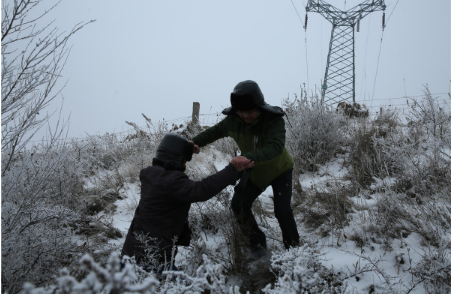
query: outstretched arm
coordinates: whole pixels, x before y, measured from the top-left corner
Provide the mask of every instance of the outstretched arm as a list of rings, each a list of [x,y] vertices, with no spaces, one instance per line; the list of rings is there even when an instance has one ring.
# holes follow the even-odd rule
[[[183,173],[177,173],[175,178],[171,179],[170,192],[170,197],[174,197],[179,201],[189,203],[205,201],[215,196],[229,185],[234,185],[238,178],[238,173],[244,169],[250,168],[254,166],[254,162],[247,160],[239,164],[236,157],[231,160],[231,163],[222,170],[212,175],[207,177],[200,181],[194,181],[189,179],[188,176]]]
[[[191,142],[193,142],[195,146],[194,153],[198,154],[199,152],[199,148],[211,143],[217,140],[227,136],[226,125],[226,120],[229,118],[227,117],[215,125],[207,129],[196,136],[192,138]]]

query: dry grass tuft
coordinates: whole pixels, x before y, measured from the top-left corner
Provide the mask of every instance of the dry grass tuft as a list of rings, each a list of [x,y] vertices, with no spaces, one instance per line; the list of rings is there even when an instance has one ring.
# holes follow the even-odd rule
[[[306,192],[300,201],[301,203],[293,210],[304,215],[304,224],[309,228],[315,230],[321,228],[324,235],[333,230],[342,228],[348,225],[348,221],[347,214],[353,211],[354,204],[349,198],[354,195],[351,194],[351,190],[341,188],[341,186],[335,185],[335,186],[322,190],[315,189]]]
[[[350,152],[346,162],[349,168],[349,177],[359,188],[368,188],[374,181],[374,177],[383,178],[400,173],[401,169],[401,164],[392,157],[387,147],[376,139],[385,138],[399,131],[397,121],[394,112],[386,112],[381,114],[374,120],[369,122],[364,119],[359,121],[354,130],[350,132],[351,137],[350,142]]]

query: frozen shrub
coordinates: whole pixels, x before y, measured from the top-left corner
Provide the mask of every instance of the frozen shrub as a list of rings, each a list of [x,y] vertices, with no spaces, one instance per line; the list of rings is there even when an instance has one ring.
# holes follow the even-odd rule
[[[410,128],[415,129],[419,133],[425,136],[429,139],[440,140],[445,147],[450,149],[451,145],[450,135],[451,127],[450,123],[451,121],[450,109],[446,108],[440,106],[436,98],[433,97],[427,85],[425,85],[423,91],[424,95],[420,102],[413,100],[411,106],[410,113],[407,117]]]
[[[119,255],[114,252],[110,257],[105,268],[98,264],[87,254],[80,260],[80,264],[87,273],[85,277],[79,281],[69,274],[68,270],[64,269],[60,271],[60,276],[56,278],[55,283],[44,288],[37,288],[30,283],[26,283],[23,288],[25,294],[76,293],[154,293],[158,294],[163,293],[204,293],[208,291],[211,293],[240,294],[239,287],[235,286],[227,286],[225,276],[223,275],[221,266],[213,263],[204,255],[202,264],[193,275],[188,275],[181,271],[164,271],[163,274],[166,275],[166,280],[159,282],[152,273],[146,273],[139,267],[133,263],[126,263],[122,270]]]
[[[406,201],[404,195],[393,193],[391,190],[381,195],[376,196],[376,206],[371,208],[369,212],[370,218],[369,220],[370,226],[368,226],[369,231],[380,237],[388,237],[392,239],[401,237],[403,232],[410,232],[414,229],[411,223],[413,220],[413,212],[412,201]]]
[[[369,121],[365,119],[355,122],[350,130],[350,151],[348,155],[347,162],[349,169],[349,174],[352,181],[358,185],[358,187],[367,188],[374,182],[374,178],[383,178],[396,175],[400,173],[404,162],[399,159],[400,149],[392,148],[394,146],[399,146],[404,139],[400,134],[400,126],[397,122],[397,115],[395,111],[387,110],[382,112],[374,119]]]
[[[167,275],[167,278],[165,282],[160,288],[158,293],[213,293],[236,294],[240,294],[240,288],[237,286],[230,286],[226,285],[226,278],[223,273],[222,265],[212,263],[206,255],[203,255],[203,262],[193,275],[188,275],[180,271],[167,271],[162,273]],[[176,277],[175,282],[172,278],[172,275]]]
[[[78,254],[81,254],[82,248],[74,239],[71,225],[79,220],[80,216],[77,212],[82,206],[82,202],[78,195],[83,189],[83,182],[79,172],[79,166],[72,160],[64,146],[54,143],[50,145],[42,145],[40,149],[22,152],[21,157],[17,157],[2,177],[2,292],[17,293],[25,279],[37,283],[45,283],[49,278],[49,273],[54,273],[64,265],[71,264]]]
[[[407,194],[399,194],[389,190],[383,193],[375,195],[375,205],[362,210],[358,213],[366,215],[366,221],[359,232],[355,232],[353,239],[361,246],[358,242],[368,243],[370,238],[381,240],[388,240],[402,238],[406,238],[411,232],[415,232],[422,236],[425,244],[439,246],[443,235],[450,234],[450,204],[440,194],[432,196],[432,199],[421,200],[416,198],[407,197]]]
[[[115,253],[111,255],[105,268],[98,264],[87,254],[79,261],[83,268],[87,273],[86,277],[79,282],[77,279],[70,275],[67,269],[60,270],[60,276],[56,279],[55,284],[42,288],[35,288],[34,285],[27,283],[24,286],[24,293],[29,294],[66,293],[131,293],[156,293],[156,289],[159,284],[158,280],[154,276],[150,275],[138,284],[133,284],[138,278],[136,271],[139,269],[131,264],[127,263],[122,271],[119,255]]]
[[[109,253],[114,247],[105,245],[108,239],[121,237],[120,232],[111,225],[112,219],[106,215],[99,217],[98,212],[110,213],[115,209],[113,202],[120,198],[119,192],[126,180],[121,169],[115,168],[111,172],[97,160],[110,153],[113,158],[119,158],[118,163],[127,159],[132,152],[127,151],[125,146],[111,136],[90,137],[86,140],[67,142],[57,140],[43,143],[21,152],[10,163],[2,178],[2,290],[16,293],[25,279],[38,285],[43,285],[50,280],[52,274],[56,274],[59,268],[73,264],[84,253],[90,253],[100,260],[107,257]],[[98,180],[95,187],[86,188],[87,181],[91,184],[94,179]],[[8,159],[2,153],[2,160]]]
[[[225,206],[228,201],[224,199],[229,197],[229,193],[221,192],[214,198],[204,202],[200,202],[192,203],[189,216],[189,222],[194,233],[194,234],[206,233],[217,233],[222,224],[223,214],[227,212],[229,206]],[[186,173],[191,180],[199,181],[217,172],[217,169],[211,159],[211,156],[193,156],[193,159],[187,165]]]
[[[377,117],[369,122],[364,121],[356,127],[351,145],[351,150],[349,158],[350,174],[361,187],[368,187],[375,177],[382,179],[386,177],[393,177],[398,179],[394,189],[399,192],[403,192],[411,195],[411,197],[432,195],[450,187],[450,110],[441,108],[436,100],[431,95],[427,87],[424,91],[424,97],[419,101],[414,101],[411,105],[410,113],[406,117],[407,125],[402,124],[395,111],[387,110],[381,111]]]
[[[136,133],[128,136],[123,140],[123,143],[129,146],[132,151],[128,161],[129,162],[136,166],[138,175],[140,170],[148,166],[150,166],[155,155],[158,146],[165,135],[170,132],[167,123],[163,121],[154,122],[143,114],[142,115],[146,122],[146,127],[139,127],[137,124],[125,121],[126,123],[133,127]]]
[[[368,188],[375,178],[383,179],[387,177],[397,178],[396,184],[391,188],[399,192],[407,194],[414,198],[419,196],[424,197],[444,191],[450,187],[450,111],[440,107],[426,87],[422,100],[413,102],[410,112],[406,118],[407,124],[404,126],[394,110],[382,110],[374,120],[363,120],[352,128],[352,137],[350,151],[347,162],[349,167],[350,177],[359,187]]]
[[[291,250],[279,253],[273,253],[271,260],[271,269],[278,274],[277,280],[274,286],[268,284],[262,291],[267,294],[274,293],[345,293],[346,287],[335,272],[326,268],[320,263],[320,253],[315,249],[309,247],[306,243],[304,246],[290,249]]]
[[[410,114],[407,116],[408,126],[408,136],[404,157],[407,163],[405,178],[410,179],[413,186],[412,192],[423,195],[428,195],[439,191],[445,188],[450,188],[450,180],[451,176],[450,172],[451,128],[451,118],[450,109],[441,108],[436,98],[433,98],[427,86],[424,87],[424,95],[421,101],[414,101],[411,106]]]
[[[345,141],[344,122],[345,118],[338,114],[328,106],[322,104],[317,94],[309,98],[305,89],[301,94],[300,98],[296,97],[293,101],[286,99],[283,104],[283,108],[287,115],[286,124],[286,147],[293,159],[295,164],[295,174],[299,174],[299,171],[317,169],[316,165],[324,164],[333,157],[337,149]]]
[[[226,252],[226,257],[223,264],[228,275],[241,274],[247,272],[245,260],[247,259],[247,248],[248,240],[243,234],[236,221],[230,206],[230,198],[232,191],[228,188],[209,201],[192,204],[189,216],[189,221],[192,232],[192,239],[190,247],[191,255],[189,264],[187,264],[185,272],[190,274],[193,266],[200,267],[202,260],[202,254],[211,254],[216,255],[217,253],[210,250],[202,240],[201,236],[205,236],[208,240],[212,237],[207,237],[207,234],[220,236],[217,240],[220,240],[221,246]]]
[[[227,271],[229,275],[239,274],[241,275],[247,271],[245,260],[249,257],[247,250],[249,242],[236,221],[234,216],[232,210],[229,210],[228,218],[226,218],[223,226],[221,226],[221,231],[223,239],[227,249],[227,261],[225,265]]]
[[[190,210],[189,220],[192,230],[202,233],[202,232],[216,234],[219,230],[219,228],[223,225],[222,221],[225,217],[223,215],[227,213],[228,209],[220,205],[216,199],[215,199],[204,202],[193,203]]]
[[[421,261],[416,264],[411,270],[412,275],[415,277],[409,290],[408,293],[422,283],[426,293],[451,293],[451,259],[450,240],[446,240],[442,239],[438,247],[438,248],[429,249],[422,257]]]

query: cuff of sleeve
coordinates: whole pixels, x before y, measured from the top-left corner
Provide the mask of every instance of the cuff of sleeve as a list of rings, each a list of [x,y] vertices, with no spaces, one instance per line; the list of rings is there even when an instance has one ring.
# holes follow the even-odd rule
[[[194,144],[199,146],[200,147],[201,147],[199,143],[198,141],[197,143],[197,136],[196,136],[192,138],[191,137],[191,142],[192,140]]]
[[[240,177],[239,173],[236,169],[232,163],[228,163],[230,164],[226,167],[226,169],[230,169],[233,176],[230,178],[234,179],[230,181],[233,182],[234,185]]]

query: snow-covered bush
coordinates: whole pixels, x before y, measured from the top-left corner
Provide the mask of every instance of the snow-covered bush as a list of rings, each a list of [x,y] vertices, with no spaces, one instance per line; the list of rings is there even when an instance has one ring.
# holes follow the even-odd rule
[[[25,294],[70,293],[152,293],[156,293],[159,282],[154,276],[150,275],[146,278],[142,278],[144,272],[140,268],[127,262],[121,271],[121,261],[117,253],[113,253],[110,257],[105,268],[94,261],[91,256],[87,255],[83,256],[80,261],[83,270],[87,272],[85,277],[79,281],[74,277],[70,275],[68,270],[64,268],[59,273],[59,277],[55,278],[55,283],[46,287],[36,288],[32,283],[26,283],[23,288]],[[142,275],[137,275],[137,272]]]
[[[301,94],[299,99],[296,95],[293,101],[286,99],[283,103],[283,108],[287,115],[286,122],[286,148],[293,159],[295,164],[294,173],[298,175],[300,171],[317,169],[317,165],[323,164],[332,158],[339,147],[345,140],[345,131],[343,128],[345,125],[345,118],[334,110],[326,105],[322,104],[317,94],[309,98],[305,89]]]
[[[230,197],[232,194],[232,189],[228,189],[221,192],[211,200],[204,202],[192,204],[189,216],[189,221],[192,232],[192,240],[189,248],[190,254],[189,260],[184,265],[184,271],[189,274],[196,270],[203,262],[202,255],[207,254],[210,256],[218,256],[224,260],[223,266],[229,275],[240,274],[248,271],[245,261],[249,256],[247,250],[248,239],[243,234],[237,223],[230,206]],[[220,243],[219,248],[226,253],[226,258],[218,254],[218,250],[214,251],[208,247],[202,237],[208,235],[206,234],[217,236],[216,238]],[[260,216],[256,215],[257,219]]]
[[[105,238],[113,237],[117,234],[106,218],[100,219],[95,216],[97,209],[93,210],[93,201],[101,198],[91,198],[84,188],[84,165],[78,161],[71,151],[64,143],[58,144],[54,142],[49,145],[42,145],[30,151],[24,150],[18,158],[9,167],[2,178],[2,288],[12,293],[17,292],[25,280],[39,285],[47,282],[52,274],[56,274],[61,267],[71,264],[83,253],[98,250],[99,254],[105,250],[98,246],[100,241],[104,246]]]
[[[222,226],[220,228],[220,232],[222,233],[222,237],[223,241],[226,246],[227,258],[225,263],[225,267],[230,274],[241,274],[247,271],[245,260],[248,258],[247,254],[248,254],[247,250],[249,242],[242,232],[242,231],[233,214],[232,210],[229,210],[224,221]]]
[[[354,240],[358,246],[368,245],[372,242],[381,244],[390,243],[392,239],[399,239],[408,237],[413,232],[418,233],[423,239],[423,244],[431,246],[440,246],[442,240],[444,235],[449,235],[451,230],[450,213],[450,198],[446,199],[442,198],[442,194],[432,195],[431,199],[413,198],[403,193],[397,193],[388,189],[383,193],[379,193],[373,196],[374,198],[373,204],[364,208],[362,206],[357,213],[360,223],[360,227],[356,229],[354,233],[349,236],[349,239]],[[387,250],[392,250],[391,246],[382,246]]]
[[[193,275],[188,275],[181,271],[164,271],[163,274],[166,275],[166,280],[160,288],[158,293],[213,293],[236,294],[240,294],[240,287],[232,285],[232,286],[226,284],[226,277],[223,273],[223,267],[219,264],[212,263],[206,255],[203,255],[203,262]]]
[[[382,194],[376,196],[376,206],[368,210],[371,221],[362,232],[374,232],[377,236],[387,240],[412,232],[416,232],[423,236],[425,243],[437,246],[443,234],[450,234],[450,170],[450,122],[450,111],[440,108],[426,87],[422,100],[412,104],[411,111],[407,117],[408,125],[403,125],[393,111],[382,111],[375,120],[368,122],[363,121],[355,133],[356,140],[352,140],[352,146],[349,160],[351,177],[362,187],[368,187],[371,182],[377,179],[387,179],[387,184],[379,188]],[[362,236],[358,239],[366,241],[367,236]]]
[[[153,159],[158,146],[165,134],[169,132],[167,124],[163,122],[153,122],[143,114],[146,123],[146,127],[141,127],[134,123],[126,122],[135,129],[127,134],[107,134],[100,136],[88,136],[80,141],[72,143],[73,147],[78,154],[79,157],[87,161],[92,175],[96,174],[99,176],[99,171],[106,170],[120,175],[122,181],[133,182],[137,181],[141,169],[151,165]],[[109,178],[105,178],[105,174],[100,174],[100,176],[104,176],[105,184],[108,185]],[[118,186],[118,183],[111,183],[112,186]]]
[[[442,108],[430,92],[427,86],[424,87],[424,95],[421,101],[413,101],[409,115],[407,115],[408,138],[405,150],[404,159],[407,163],[407,167],[405,170],[405,179],[410,181],[413,188],[411,192],[418,194],[425,195],[437,192],[443,189],[450,189],[451,172],[450,167],[451,160],[450,156],[451,146],[451,114],[450,109]],[[417,135],[412,137],[413,129]]]
[[[415,195],[419,194],[426,195],[433,193],[450,186],[450,110],[441,108],[436,100],[431,95],[429,89],[425,87],[423,100],[412,103],[410,112],[405,118],[408,123],[405,126],[395,110],[382,110],[375,119],[363,120],[352,128],[351,148],[348,160],[350,176],[359,186],[367,188],[377,178],[382,179],[386,177],[397,178],[398,182],[395,188],[400,192],[405,192]]]
[[[396,149],[390,148],[393,146],[398,146],[401,140],[404,140],[400,136],[400,125],[397,120],[397,113],[392,110],[381,111],[375,119],[363,119],[354,122],[350,128],[350,140],[349,142],[350,150],[347,161],[349,172],[352,182],[356,183],[359,187],[368,188],[374,180],[375,177],[381,179],[399,173],[403,164],[399,159],[398,154],[394,154]]]
[[[103,267],[94,261],[89,255],[85,255],[80,261],[81,266],[86,273],[85,277],[79,281],[74,277],[69,274],[68,270],[64,269],[60,271],[60,276],[55,279],[55,283],[46,287],[37,288],[31,283],[24,284],[24,294],[77,293],[154,293],[158,294],[163,293],[204,293],[209,290],[212,293],[239,294],[240,287],[226,285],[226,279],[222,272],[221,265],[212,263],[204,254],[203,259],[203,263],[192,276],[180,271],[162,271],[166,279],[159,282],[152,273],[147,273],[133,263],[125,263],[124,269],[121,269],[121,263],[118,253],[113,253],[110,257],[105,267]]]
[[[346,285],[341,281],[340,277],[331,270],[324,267],[319,259],[321,255],[318,250],[311,248],[306,243],[304,246],[291,249],[287,251],[277,253],[273,253],[271,260],[271,269],[278,274],[277,280],[274,286],[268,284],[262,291],[267,294],[280,293],[345,293]]]
[[[451,258],[450,239],[446,240],[442,239],[439,244],[438,248],[431,248],[423,255],[421,260],[411,270],[411,274],[415,277],[411,284],[410,291],[417,287],[421,283],[427,293],[451,293]]]
[[[424,95],[421,101],[412,100],[410,113],[407,117],[410,128],[427,137],[427,139],[440,140],[441,142],[437,148],[445,147],[450,149],[451,145],[451,123],[450,108],[441,107],[438,102],[437,98],[433,97],[427,85],[425,85],[423,91]],[[440,152],[442,150],[435,150],[436,152]]]
[[[63,135],[67,125],[60,117],[54,129],[49,126],[46,138],[36,147],[30,149],[31,141],[38,130],[48,123],[51,115],[45,114],[50,102],[58,97],[62,89],[56,89],[55,86],[62,73],[69,51],[66,45],[71,36],[87,24],[82,22],[75,26],[71,31],[63,33],[51,27],[51,23],[40,25],[36,22],[45,17],[55,6],[39,13],[40,1],[15,1],[2,4],[2,35],[1,50],[2,54],[1,95],[2,139],[1,150],[2,198],[2,292],[17,293],[26,279],[40,285],[49,280],[49,275],[65,265],[71,264],[82,250],[74,235],[72,226],[81,217],[73,210],[81,206],[78,195],[83,188],[83,180],[80,175],[80,165],[72,158],[65,145]]]

